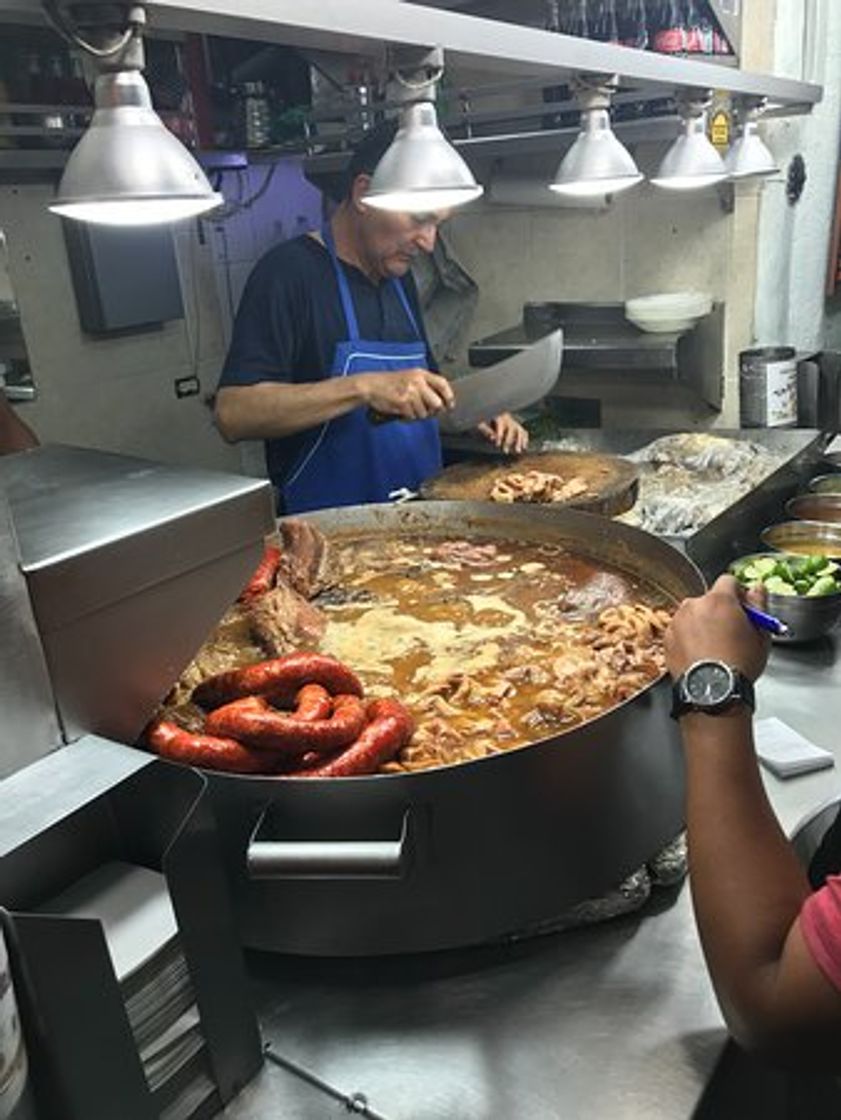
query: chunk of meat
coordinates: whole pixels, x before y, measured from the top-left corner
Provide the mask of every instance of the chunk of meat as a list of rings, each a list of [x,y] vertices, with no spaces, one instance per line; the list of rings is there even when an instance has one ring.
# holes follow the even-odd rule
[[[586,480],[576,475],[566,479],[558,475],[537,470],[530,470],[525,472],[512,472],[497,479],[489,494],[490,500],[501,503],[527,502],[532,503],[552,503],[565,502],[587,493],[589,486]]]
[[[279,532],[281,539],[281,552],[279,572],[279,580],[284,582],[305,599],[311,599],[328,584],[328,546],[324,535],[306,520],[290,519],[279,522]]]
[[[189,701],[180,704],[168,706],[166,710],[166,719],[174,723],[185,730],[198,734],[204,731],[205,713],[201,708]]]
[[[608,607],[613,607],[629,601],[632,597],[632,589],[630,583],[619,574],[608,572],[599,572],[586,582],[565,591],[558,601],[560,608],[566,613],[586,618],[599,614]]]
[[[434,559],[459,567],[463,566],[472,567],[485,567],[493,564],[500,557],[496,543],[477,544],[467,540],[449,540],[443,542],[432,550],[431,554]]]
[[[326,628],[326,618],[322,612],[285,583],[279,582],[275,589],[263,595],[250,606],[250,625],[253,636],[265,652],[272,657],[278,657],[293,650],[317,648]]]
[[[521,665],[516,665],[509,669],[504,671],[503,675],[506,680],[516,685],[528,684],[539,685],[547,684],[551,678],[549,672],[540,665],[528,663]]]
[[[191,663],[186,667],[168,698],[168,703],[178,705],[188,700],[193,690],[202,680],[251,662],[261,660],[264,656],[263,650],[254,639],[251,622],[251,612],[247,606],[237,603],[228,609],[213,634],[202,646]]]

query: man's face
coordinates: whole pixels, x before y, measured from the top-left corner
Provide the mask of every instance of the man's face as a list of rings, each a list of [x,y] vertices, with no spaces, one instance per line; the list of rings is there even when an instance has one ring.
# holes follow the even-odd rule
[[[449,211],[440,211],[421,214],[394,213],[367,206],[361,201],[370,181],[367,176],[358,176],[354,191],[355,211],[359,216],[359,229],[365,255],[372,268],[384,279],[403,276],[409,271],[413,259],[420,253],[431,253],[434,248],[438,227],[449,215]]]

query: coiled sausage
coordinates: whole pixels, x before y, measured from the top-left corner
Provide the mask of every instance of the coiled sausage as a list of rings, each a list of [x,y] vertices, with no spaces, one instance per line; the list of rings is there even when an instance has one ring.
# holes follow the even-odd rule
[[[185,765],[242,773],[261,773],[267,770],[266,757],[233,739],[188,731],[174,723],[164,720],[156,720],[148,727],[145,738],[149,746],[160,756]]]
[[[343,751],[323,764],[294,772],[292,777],[342,777],[372,774],[385,762],[389,761],[409,742],[414,731],[414,724],[411,714],[399,701],[392,699],[373,700],[368,706],[367,714],[370,721],[355,741]]]
[[[331,716],[333,702],[329,693],[323,686],[316,684],[309,684],[302,687],[296,695],[294,714],[296,719],[306,722],[327,719]]]
[[[328,719],[301,720],[296,714],[277,710],[263,697],[245,697],[215,710],[207,716],[206,731],[211,735],[234,738],[248,746],[262,750],[301,753],[308,751],[329,753],[353,743],[361,733],[366,721],[365,707],[360,699],[354,696],[340,695],[332,701],[332,713]]]
[[[312,683],[319,684],[333,695],[346,694],[362,696],[362,686],[357,676],[348,668],[332,657],[316,653],[299,652],[214,675],[199,684],[192,693],[192,699],[206,710],[210,710],[246,696],[261,695],[279,705],[289,704],[304,685]]]

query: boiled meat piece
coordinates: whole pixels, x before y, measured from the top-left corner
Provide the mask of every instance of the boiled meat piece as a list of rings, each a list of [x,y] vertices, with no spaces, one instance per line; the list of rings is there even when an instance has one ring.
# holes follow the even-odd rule
[[[285,583],[279,582],[276,588],[260,597],[250,608],[250,626],[254,637],[269,656],[276,657],[300,649],[316,649],[326,629],[326,618],[320,611]]]
[[[479,544],[466,540],[449,540],[441,543],[434,548],[431,553],[433,559],[459,567],[463,566],[472,567],[485,567],[494,564],[499,558],[498,546],[494,543]]]
[[[293,519],[280,522],[279,531],[281,542],[281,556],[278,580],[284,582],[305,599],[311,599],[328,584],[327,561],[328,548],[326,540],[321,532],[306,521]]]
[[[599,614],[606,608],[619,605],[632,599],[632,590],[628,581],[616,573],[599,572],[587,581],[566,591],[559,599],[559,605],[564,613],[586,617]]]

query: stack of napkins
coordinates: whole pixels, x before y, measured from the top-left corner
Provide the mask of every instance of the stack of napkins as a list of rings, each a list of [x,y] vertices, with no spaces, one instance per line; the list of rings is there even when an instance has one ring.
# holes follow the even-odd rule
[[[162,1120],[193,1120],[212,1115],[221,1107],[212,1078],[199,1015],[166,881],[161,873],[139,866],[115,862],[104,864],[40,906],[42,912],[100,920],[149,1088]]]
[[[755,721],[754,729],[756,753],[761,762],[779,778],[791,777],[834,766],[834,757],[832,753],[816,745],[778,718],[769,717]]]

